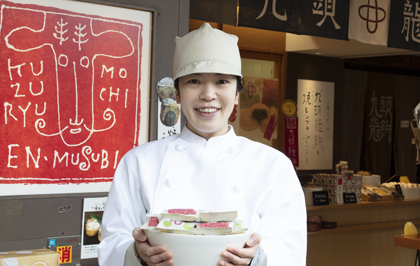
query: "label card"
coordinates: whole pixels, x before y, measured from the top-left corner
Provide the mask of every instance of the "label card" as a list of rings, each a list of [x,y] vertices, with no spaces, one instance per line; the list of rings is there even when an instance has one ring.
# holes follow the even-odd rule
[[[316,206],[325,205],[329,205],[328,192],[329,191],[314,191],[313,193],[312,191],[313,197],[313,205]]]
[[[343,199],[345,204],[348,203],[357,203],[357,198],[355,193],[353,192],[349,193],[343,193]]]

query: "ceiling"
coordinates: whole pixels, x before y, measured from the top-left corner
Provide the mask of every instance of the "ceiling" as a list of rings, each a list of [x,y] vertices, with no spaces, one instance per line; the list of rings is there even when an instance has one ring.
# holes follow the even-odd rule
[[[414,54],[420,55],[420,52],[387,47],[385,46],[368,44],[362,43],[351,39],[348,41],[325,38],[303,35],[299,35],[287,33],[286,36],[286,52],[295,52],[307,54],[320,55],[329,57],[346,58],[375,57],[379,56],[402,55],[416,55]]]
[[[345,60],[346,68],[361,69],[371,71],[376,71],[402,74],[420,76],[420,52],[387,47],[386,46],[366,44],[353,40],[345,41],[318,37],[290,34],[286,34],[286,51],[306,54],[340,58]]]

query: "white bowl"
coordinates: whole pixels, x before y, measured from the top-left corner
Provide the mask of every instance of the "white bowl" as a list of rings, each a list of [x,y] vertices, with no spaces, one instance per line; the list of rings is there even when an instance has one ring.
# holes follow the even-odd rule
[[[229,246],[243,247],[251,235],[252,233],[248,231],[242,234],[224,235],[187,235],[181,234],[165,233],[155,230],[145,230],[149,243],[153,246],[161,245],[167,248],[173,255],[174,266],[217,266],[218,261],[222,258],[221,253],[226,250]]]

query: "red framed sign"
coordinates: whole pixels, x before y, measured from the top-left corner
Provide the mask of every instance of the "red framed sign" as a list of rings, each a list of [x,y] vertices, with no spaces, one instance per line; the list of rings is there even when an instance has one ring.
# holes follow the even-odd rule
[[[151,14],[147,12],[72,1],[21,1],[1,1],[0,26],[0,87],[3,105],[0,121],[1,138],[0,143],[0,195],[7,195],[107,191],[118,162],[127,151],[148,140],[148,115]]]

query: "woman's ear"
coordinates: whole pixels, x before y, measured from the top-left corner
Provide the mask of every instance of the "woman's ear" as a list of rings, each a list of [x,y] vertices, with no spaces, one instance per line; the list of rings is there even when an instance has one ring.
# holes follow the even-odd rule
[[[239,92],[236,92],[235,101],[235,105],[238,105],[239,101]]]
[[[176,99],[177,104],[181,104],[180,96],[179,89],[176,89],[175,93]]]

